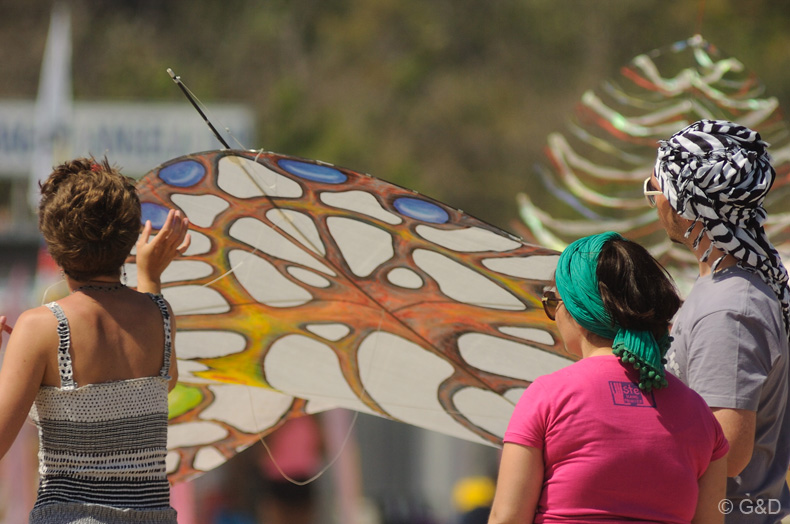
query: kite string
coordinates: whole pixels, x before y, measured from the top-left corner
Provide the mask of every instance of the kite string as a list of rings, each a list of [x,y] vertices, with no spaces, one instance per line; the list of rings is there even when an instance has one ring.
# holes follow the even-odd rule
[[[313,482],[319,478],[338,461],[347,445],[359,414],[358,410],[354,412],[354,416],[347,431],[340,448],[334,458],[316,474],[306,481],[299,481],[292,478],[284,472],[273,456],[272,452],[262,435],[259,439],[263,445],[274,465],[283,478],[296,485],[305,485]],[[294,222],[292,218],[281,210],[278,206],[274,205],[274,209],[278,210],[282,218],[301,236],[303,244],[309,245],[316,254],[320,251],[311,240]],[[178,85],[204,110],[206,122],[213,128],[210,122],[212,118],[205,105],[179,78]],[[245,165],[239,165],[250,181],[266,196],[270,197],[267,191],[250,172]],[[241,262],[210,282],[203,284],[203,288],[223,279],[237,270],[244,263]],[[223,129],[230,135],[240,148],[246,150],[246,148],[230,130],[227,126],[222,125]],[[248,390],[251,412],[256,428],[259,427],[253,406],[252,393]],[[265,151],[265,148],[259,148],[253,162],[257,163]],[[386,312],[382,311],[377,332],[380,332]],[[259,249],[254,246],[252,252],[248,252],[248,256],[253,256]],[[374,350],[374,354],[378,353],[379,339]],[[373,364],[373,358],[368,364],[368,370]],[[271,224],[277,229],[281,229],[277,224]]]
[[[320,471],[310,478],[304,481],[299,481],[294,479],[284,472],[273,455],[272,451],[265,441],[262,435],[259,439],[272,462],[282,477],[293,484],[301,486],[309,484],[313,482],[319,478],[335,464],[346,448],[357,419],[359,415],[359,411],[354,411],[354,415],[340,447],[336,454]],[[260,427],[257,420],[253,406],[253,401],[251,393],[248,385],[247,390],[250,403],[251,414],[256,428]],[[380,331],[383,323],[384,313],[382,312],[380,318],[379,325],[377,331]],[[373,358],[368,364],[368,370],[373,363]],[[379,340],[376,340],[376,348],[378,348]],[[374,356],[378,351],[374,347]]]
[[[284,472],[273,455],[272,451],[265,441],[262,435],[259,438],[260,442],[262,443],[269,457],[276,468],[283,478],[295,485],[303,486],[311,483],[318,479],[336,463],[345,450],[360,412],[354,410],[354,415],[340,447],[334,457],[317,473],[307,480],[301,481],[294,479]],[[259,427],[253,406],[253,400],[248,385],[247,390],[250,402],[251,412],[256,428]]]
[[[695,35],[702,35],[702,24],[704,16],[705,6],[705,0],[699,0],[698,6],[698,10],[696,24]]]
[[[42,300],[41,305],[43,305],[48,302],[47,301],[47,297],[52,289],[61,284],[66,283],[65,278],[53,283],[47,287],[44,291],[42,295]]]

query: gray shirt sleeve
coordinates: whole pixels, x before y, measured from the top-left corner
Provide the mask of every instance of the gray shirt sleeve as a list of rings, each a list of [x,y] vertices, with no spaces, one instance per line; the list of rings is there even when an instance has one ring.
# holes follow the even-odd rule
[[[709,314],[695,322],[688,336],[687,384],[705,399],[709,406],[716,408],[730,408],[757,411],[762,389],[778,355],[772,355],[772,348],[777,347],[777,342],[771,339],[774,335],[774,330],[770,329],[759,316],[728,310],[720,310]]]

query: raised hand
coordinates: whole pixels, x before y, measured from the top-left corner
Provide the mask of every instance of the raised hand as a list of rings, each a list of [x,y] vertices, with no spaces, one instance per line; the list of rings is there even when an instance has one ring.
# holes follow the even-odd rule
[[[180,211],[170,210],[162,227],[156,235],[151,239],[152,227],[150,220],[146,222],[141,235],[136,245],[136,261],[137,267],[138,291],[156,293],[161,293],[161,275],[174,258],[183,254],[190,245],[191,238],[188,232],[189,221]]]

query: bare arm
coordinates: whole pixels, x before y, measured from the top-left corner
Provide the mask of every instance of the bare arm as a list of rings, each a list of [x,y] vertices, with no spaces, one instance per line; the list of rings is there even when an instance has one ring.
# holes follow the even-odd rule
[[[149,241],[152,230],[152,223],[147,220],[136,246],[136,258],[138,273],[138,292],[161,293],[161,274],[175,257],[184,253],[191,243],[191,238],[188,232],[189,222],[180,211],[170,210],[166,219],[161,229],[153,239]],[[171,378],[169,384],[169,391],[174,388],[178,380],[178,374],[175,339],[176,331],[176,320],[171,307],[167,304],[171,320],[171,331],[172,341],[170,367],[168,371]]]
[[[523,524],[533,522],[538,500],[542,489],[544,471],[543,454],[541,449],[510,443],[504,443],[495,497],[489,519],[489,524],[499,524],[514,523]]]
[[[720,502],[726,497],[726,473],[728,461],[726,456],[710,463],[706,471],[698,481],[699,489],[697,508],[691,524],[720,524],[724,522],[724,507],[720,506]]]
[[[727,477],[734,477],[741,473],[751,459],[753,452],[756,427],[756,415],[754,411],[724,408],[713,408],[712,410],[720,425],[730,445],[730,449],[727,458]]]
[[[191,238],[188,232],[189,221],[180,211],[170,210],[161,230],[149,241],[152,230],[151,222],[147,220],[136,246],[136,259],[138,275],[137,289],[142,292],[161,293],[161,274],[175,257],[184,253],[190,244]]]
[[[8,342],[0,371],[0,459],[4,456],[15,440],[30,410],[43,379],[47,360],[47,349],[54,350],[57,346],[54,317],[51,322],[43,326],[42,318],[49,313],[39,309],[22,313]],[[50,328],[53,335],[51,338],[41,333],[49,334]],[[55,347],[48,348],[53,342]]]

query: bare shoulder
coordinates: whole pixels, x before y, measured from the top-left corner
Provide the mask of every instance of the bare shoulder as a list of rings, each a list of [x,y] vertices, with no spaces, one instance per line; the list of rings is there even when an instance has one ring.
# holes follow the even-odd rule
[[[51,310],[44,305],[24,311],[19,317],[14,327],[14,332],[32,330],[42,330],[52,326],[53,330],[57,325],[57,319]]]
[[[14,325],[12,335],[9,339],[8,351],[21,351],[28,355],[45,355],[51,346],[57,347],[57,319],[47,307],[41,306],[26,311],[21,314]]]

